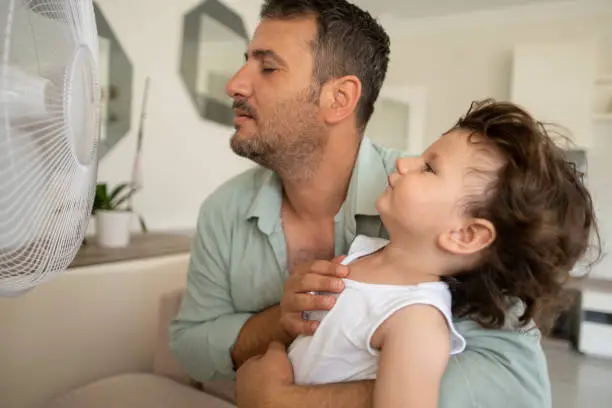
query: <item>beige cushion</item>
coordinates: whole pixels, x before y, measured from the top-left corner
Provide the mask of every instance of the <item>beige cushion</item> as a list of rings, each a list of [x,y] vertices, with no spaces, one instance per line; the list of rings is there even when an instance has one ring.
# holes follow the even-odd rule
[[[184,289],[179,289],[162,295],[160,302],[158,321],[158,329],[156,347],[154,358],[154,373],[158,375],[162,375],[169,378],[184,384],[191,385],[195,385],[203,391],[209,394],[229,402],[235,403],[235,382],[231,381],[214,381],[197,384],[184,372],[169,348],[169,333],[168,329],[171,321],[178,313],[184,292]]]
[[[158,319],[158,328],[153,365],[153,373],[164,376],[185,384],[189,384],[190,380],[188,375],[184,371],[172,353],[169,346],[169,326],[171,321],[178,313],[184,291],[184,289],[180,289],[163,294],[160,300]]]
[[[235,404],[235,397],[236,385],[235,381],[208,381],[200,384],[201,389],[206,393],[214,396],[224,400],[233,404]]]
[[[220,399],[166,378],[150,374],[124,374],[97,381],[76,389],[60,397],[43,408],[172,408],[176,407],[185,408],[234,408],[234,406]]]

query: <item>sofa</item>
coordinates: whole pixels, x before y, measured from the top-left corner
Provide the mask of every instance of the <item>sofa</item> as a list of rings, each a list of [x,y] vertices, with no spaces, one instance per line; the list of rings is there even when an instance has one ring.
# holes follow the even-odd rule
[[[233,382],[194,383],[180,367],[169,348],[168,329],[170,321],[178,311],[184,290],[176,290],[162,295],[159,306],[157,338],[152,373],[126,373],[102,379],[72,390],[47,403],[43,408],[168,408],[172,407],[189,408],[233,408],[235,387]]]

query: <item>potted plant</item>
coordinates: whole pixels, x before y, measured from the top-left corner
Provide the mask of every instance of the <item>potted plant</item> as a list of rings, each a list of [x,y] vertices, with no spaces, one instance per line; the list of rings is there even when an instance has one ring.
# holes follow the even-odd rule
[[[96,233],[98,244],[101,246],[113,248],[124,247],[128,245],[130,241],[130,227],[132,218],[135,214],[132,209],[131,202],[131,198],[138,191],[127,183],[120,184],[115,187],[109,192],[107,183],[98,183],[96,187],[96,192],[91,214],[96,217]],[[137,214],[142,232],[147,232],[147,228],[144,220],[142,216]]]

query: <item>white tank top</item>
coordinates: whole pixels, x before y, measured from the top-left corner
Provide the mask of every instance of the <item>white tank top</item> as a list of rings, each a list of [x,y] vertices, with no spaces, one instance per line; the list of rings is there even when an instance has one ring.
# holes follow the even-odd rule
[[[378,366],[379,352],[371,347],[371,338],[379,326],[396,311],[412,304],[427,304],[436,307],[445,317],[449,326],[451,355],[462,352],[465,348],[465,340],[454,328],[451,311],[451,295],[447,285],[442,282],[431,282],[407,286],[362,283],[344,278],[345,288],[337,297],[335,306],[328,312],[311,312],[307,318],[320,321],[319,327],[313,336],[300,336],[289,346],[289,357],[292,362],[296,384],[303,385],[331,383],[375,379]],[[343,264],[348,264],[357,259],[377,251],[385,246],[389,241],[379,238],[373,238],[360,235],[356,237]]]

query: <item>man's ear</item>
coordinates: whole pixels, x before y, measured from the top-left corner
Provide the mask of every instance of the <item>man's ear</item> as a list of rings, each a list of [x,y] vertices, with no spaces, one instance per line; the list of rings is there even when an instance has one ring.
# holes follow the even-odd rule
[[[362,86],[361,81],[355,76],[349,75],[340,78],[328,81],[323,87],[321,94],[321,105],[325,122],[329,124],[334,124],[342,121],[354,113],[361,96]]]
[[[478,218],[470,220],[458,229],[448,231],[442,234],[438,238],[438,244],[444,250],[453,254],[460,255],[469,255],[474,254],[486,248],[492,244],[496,237],[496,232],[495,228],[491,222],[487,220]]]

